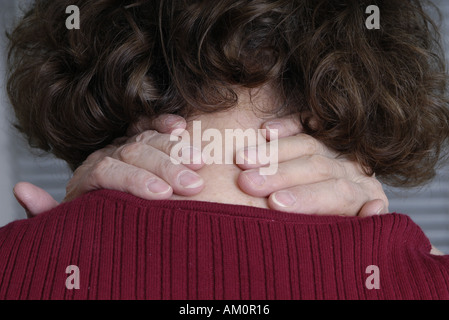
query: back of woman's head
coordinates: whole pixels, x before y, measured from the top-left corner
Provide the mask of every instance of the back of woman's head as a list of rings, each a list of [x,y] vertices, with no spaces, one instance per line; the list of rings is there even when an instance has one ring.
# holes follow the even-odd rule
[[[175,113],[185,116],[199,113],[220,111],[235,106],[237,99],[235,88],[269,85],[282,102],[271,111],[276,115],[299,114],[305,131],[340,153],[359,162],[386,182],[395,185],[417,185],[433,177],[435,165],[449,136],[449,112],[447,107],[445,66],[435,26],[424,10],[421,1],[407,0],[370,1],[348,0],[344,1],[310,0],[286,1],[244,0],[197,1],[37,0],[10,35],[9,75],[8,90],[18,121],[18,126],[28,137],[32,145],[54,153],[75,168],[92,152],[125,134],[127,127],[140,116],[154,116],[164,113]],[[81,15],[80,30],[67,30],[65,23],[67,18],[66,9],[70,5],[78,5]],[[368,29],[365,25],[367,7],[374,4],[380,8],[380,29]]]

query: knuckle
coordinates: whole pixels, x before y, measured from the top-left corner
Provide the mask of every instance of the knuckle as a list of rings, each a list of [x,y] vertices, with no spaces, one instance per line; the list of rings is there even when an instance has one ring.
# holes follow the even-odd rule
[[[351,204],[357,201],[358,197],[358,193],[353,183],[352,184],[349,180],[343,179],[336,179],[334,187],[335,187],[335,191],[346,203]]]
[[[167,138],[168,139],[161,140],[160,143],[160,150],[168,155],[172,154],[171,153],[171,149],[172,149],[174,145],[172,141],[171,141]],[[175,143],[179,143],[181,142],[177,142]]]
[[[370,188],[376,192],[379,193],[383,193],[383,188],[380,182],[376,179],[372,178],[368,178],[367,182]]]
[[[158,164],[158,168],[155,173],[160,177],[165,179],[167,181],[177,181],[178,177],[178,175],[183,171],[188,169],[186,167],[182,165],[178,165],[174,164],[170,158],[165,158],[160,160]]]
[[[134,143],[127,144],[121,147],[117,150],[119,159],[125,162],[129,163],[133,162],[140,153],[142,148],[142,143],[140,142],[132,142]]]
[[[320,145],[318,141],[318,140],[309,135],[303,134],[298,135],[300,136],[303,141],[303,144],[305,149],[308,154],[314,154],[318,153],[320,149]]]
[[[389,203],[388,199],[384,191],[382,183],[375,178],[369,178],[368,180],[369,188],[373,191],[371,191],[374,196],[374,197],[379,198],[384,201],[387,207],[388,207]]]
[[[370,177],[365,176],[355,183],[358,187],[363,195],[363,197],[366,201],[370,201],[379,199],[379,200],[383,201],[384,205],[384,209],[388,210],[389,206],[389,201],[387,196],[385,193],[383,186],[381,182],[375,178],[375,174]]]
[[[271,180],[272,187],[276,188],[278,186],[284,186],[289,185],[291,180],[292,180],[292,176],[291,172],[289,173],[284,167],[280,166],[277,169],[277,171]]]
[[[159,172],[164,173],[167,175],[177,174],[174,171],[173,173],[174,169],[175,168],[170,159],[166,158],[168,159],[162,159],[159,163]]]
[[[324,179],[329,177],[331,176],[333,172],[333,168],[332,164],[326,157],[319,155],[314,155],[310,156],[310,158],[311,163],[312,161],[313,174],[320,178],[320,179]]]
[[[143,182],[147,177],[147,175],[142,174],[139,170],[135,170],[124,176],[123,187],[126,191],[129,191],[133,189],[133,187],[137,186],[142,187],[144,183]]]
[[[96,184],[102,184],[103,181],[108,171],[114,168],[116,160],[110,157],[106,156],[94,166],[90,175],[91,178],[95,181],[96,181]]]

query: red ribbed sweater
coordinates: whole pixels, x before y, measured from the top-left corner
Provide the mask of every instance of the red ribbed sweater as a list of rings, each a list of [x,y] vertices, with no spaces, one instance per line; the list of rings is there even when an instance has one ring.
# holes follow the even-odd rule
[[[407,215],[390,214],[365,218],[292,214],[244,206],[192,201],[146,201],[127,194],[100,189],[31,219],[15,221],[0,229],[0,299],[449,299],[449,256],[436,256],[429,254],[431,245],[421,230]],[[78,267],[79,289],[66,288],[66,280],[76,273],[65,272],[69,265]],[[379,288],[367,288],[367,281],[373,284],[371,275],[377,277]],[[368,266],[376,266],[379,270],[375,271]]]

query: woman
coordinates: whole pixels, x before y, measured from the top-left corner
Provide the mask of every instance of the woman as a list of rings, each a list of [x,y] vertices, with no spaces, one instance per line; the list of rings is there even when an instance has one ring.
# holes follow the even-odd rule
[[[152,117],[169,112],[187,117],[187,132],[192,133],[194,120],[222,134],[229,129],[258,129],[266,119],[286,117],[299,120],[303,131],[318,139],[334,152],[358,163],[363,170],[396,185],[417,185],[431,178],[442,147],[447,142],[449,117],[445,94],[445,75],[430,23],[419,2],[393,1],[380,5],[385,31],[368,31],[364,26],[365,2],[291,1],[222,1],[211,7],[209,2],[148,1],[118,5],[113,2],[84,1],[79,4],[84,23],[79,33],[63,29],[64,8],[70,3],[39,1],[11,36],[13,70],[8,90],[21,128],[32,142],[66,160],[75,170],[89,154],[119,137],[142,116]],[[199,193],[179,189],[168,201],[145,201],[117,192],[98,190],[30,220],[12,224],[2,229],[3,279],[8,279],[0,292],[5,297],[139,298],[448,298],[448,258],[429,255],[430,245],[420,229],[405,216],[393,214],[364,219],[293,214],[265,210],[282,202],[296,211],[298,202],[285,192],[263,199],[283,183],[250,169],[243,174],[239,166],[213,163],[197,169],[207,186]],[[125,162],[134,163],[147,154],[146,142],[167,146],[167,137],[142,134],[118,152]],[[68,264],[86,271],[79,291],[68,291],[60,285]],[[21,265],[15,265],[16,257],[24,257],[38,270],[46,271],[46,279],[27,276],[19,289],[10,286],[27,272]],[[375,265],[386,280],[372,288],[364,275]],[[288,168],[301,153],[290,147],[290,154],[279,153],[280,160]],[[167,160],[155,172],[167,182],[174,169]],[[336,179],[341,197],[353,198],[347,180]],[[336,167],[337,176],[353,175],[354,166]],[[38,259],[28,241],[33,233],[39,238]],[[322,191],[316,175],[297,174]],[[235,184],[251,186],[257,198],[242,192]],[[103,171],[124,163],[108,160]],[[201,188],[199,183],[189,180],[186,189]],[[233,148],[227,155],[234,159],[241,155]],[[284,173],[282,180],[291,184],[294,180]],[[322,156],[313,163],[330,163]],[[240,164],[245,169],[258,164]],[[59,262],[50,263],[53,253]],[[159,184],[161,193],[170,191]],[[410,279],[410,269],[418,272]]]

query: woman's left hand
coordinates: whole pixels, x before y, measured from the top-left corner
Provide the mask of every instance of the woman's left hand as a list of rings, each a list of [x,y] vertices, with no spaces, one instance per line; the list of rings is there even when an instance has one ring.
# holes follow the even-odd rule
[[[329,149],[322,143],[308,135],[301,133],[300,125],[289,117],[266,122],[263,126],[267,133],[266,138],[269,142],[271,135],[275,136],[277,147],[272,149],[269,145],[265,146],[266,150],[277,149],[278,161],[276,173],[269,175],[261,175],[258,170],[263,166],[257,162],[257,150],[253,147],[246,148],[237,153],[237,163],[243,170],[239,177],[238,182],[241,189],[252,196],[261,197],[267,197],[270,208],[281,211],[311,214],[358,216],[362,217],[385,213],[388,213],[388,199],[383,190],[381,183],[374,176],[367,176],[358,163],[342,158],[338,158],[336,153]],[[269,134],[272,129],[277,130],[277,135]]]

